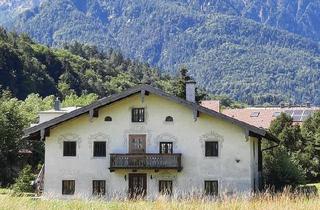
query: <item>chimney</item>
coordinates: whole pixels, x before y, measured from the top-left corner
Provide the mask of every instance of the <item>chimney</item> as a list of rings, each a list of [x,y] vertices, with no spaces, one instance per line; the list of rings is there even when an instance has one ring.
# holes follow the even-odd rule
[[[56,111],[60,111],[61,109],[61,103],[58,97],[57,97],[54,102],[54,110]]]
[[[195,101],[195,94],[196,82],[193,80],[190,80],[186,81],[186,100],[194,103]]]

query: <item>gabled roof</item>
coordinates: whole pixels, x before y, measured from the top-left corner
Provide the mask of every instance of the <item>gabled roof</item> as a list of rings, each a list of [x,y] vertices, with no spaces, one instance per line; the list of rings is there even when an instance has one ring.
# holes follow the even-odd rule
[[[218,100],[204,100],[202,101],[201,101],[200,105],[211,110],[213,110],[217,112],[220,112],[220,101]]]
[[[26,129],[24,130],[25,136],[29,137],[28,136],[43,132],[47,129],[74,118],[87,113],[93,113],[93,111],[99,109],[99,108],[130,96],[134,94],[140,93],[144,94],[147,93],[151,93],[162,97],[188,107],[194,111],[207,114],[214,117],[230,122],[243,128],[247,129],[248,133],[251,132],[259,136],[265,137],[269,136],[266,130],[259,128],[244,122],[238,120],[218,112],[209,109],[192,102],[186,100],[169,94],[157,88],[155,88],[149,85],[141,85],[136,87],[129,89],[121,93],[112,95],[108,97],[103,98],[91,104],[62,115],[50,120]]]

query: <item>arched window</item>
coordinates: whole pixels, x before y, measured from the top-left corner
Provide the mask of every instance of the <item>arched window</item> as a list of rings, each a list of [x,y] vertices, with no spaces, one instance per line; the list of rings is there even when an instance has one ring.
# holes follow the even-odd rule
[[[165,119],[166,122],[173,122],[173,117],[169,116],[168,115]]]
[[[104,120],[108,122],[112,121],[112,117],[108,116],[106,116]]]

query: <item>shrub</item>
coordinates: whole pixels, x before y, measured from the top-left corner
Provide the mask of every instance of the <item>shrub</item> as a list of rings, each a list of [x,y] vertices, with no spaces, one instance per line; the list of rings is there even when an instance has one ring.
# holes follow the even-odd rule
[[[18,178],[17,178],[15,183],[12,188],[15,193],[29,192],[33,192],[33,187],[31,183],[34,181],[35,177],[33,173],[32,174],[32,169],[30,165],[28,165],[23,168],[23,169],[19,174]]]
[[[281,190],[287,186],[291,186],[295,187],[305,182],[305,175],[302,169],[294,159],[287,154],[286,150],[282,147],[280,147],[270,152],[264,156],[264,179],[267,186],[275,187],[275,190]]]

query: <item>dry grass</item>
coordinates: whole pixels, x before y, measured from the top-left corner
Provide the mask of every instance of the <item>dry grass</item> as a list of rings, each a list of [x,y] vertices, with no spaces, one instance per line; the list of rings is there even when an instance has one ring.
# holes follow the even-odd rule
[[[320,183],[314,183],[312,184],[307,184],[307,186],[316,186],[316,189],[317,187],[319,194],[320,192]]]
[[[226,198],[219,201],[211,201],[202,199],[174,200],[170,201],[163,198],[160,198],[154,201],[145,201],[141,200],[137,201],[110,201],[110,202],[95,200],[43,200],[27,197],[17,197],[6,194],[0,194],[0,209],[8,210],[17,209],[22,210],[37,209],[41,210],[50,209],[55,209],[59,210],[66,209],[83,209],[87,210],[92,209],[134,209],[138,210],[151,209],[161,209],[165,210],[170,209],[174,209],[178,210],[183,209],[220,209],[229,209],[227,210],[235,209],[240,210],[263,209],[267,210],[280,209],[282,210],[293,209],[313,210],[320,209],[320,197],[318,196],[308,198],[304,196],[300,196],[287,193],[283,193],[278,195],[273,196],[269,194],[260,195],[253,198],[242,199],[240,198]]]

